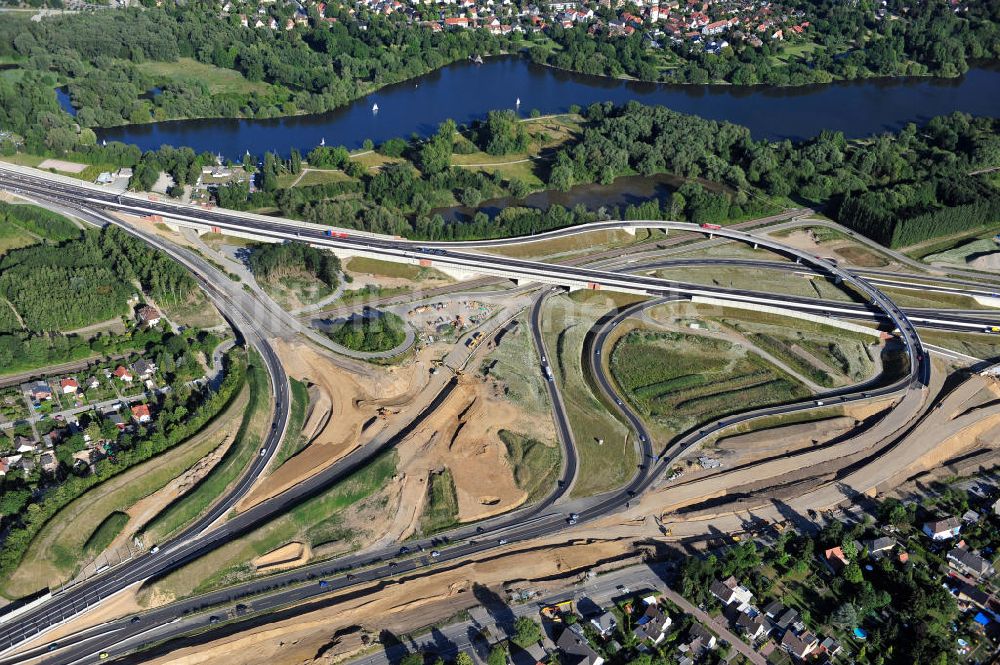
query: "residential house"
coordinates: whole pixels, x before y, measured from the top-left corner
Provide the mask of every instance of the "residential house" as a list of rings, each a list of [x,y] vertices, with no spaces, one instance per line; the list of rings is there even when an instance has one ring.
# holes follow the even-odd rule
[[[126,426],[126,422],[122,416],[117,413],[112,413],[107,416],[108,420],[113,424],[120,430],[124,430]]]
[[[820,642],[817,651],[831,657],[838,655],[842,651],[842,647],[838,641],[831,637],[827,637]]]
[[[786,607],[780,601],[773,601],[764,608],[765,615],[771,620],[774,627],[783,633],[795,625],[799,620],[799,615],[796,609]]]
[[[699,623],[694,623],[689,631],[687,642],[683,643],[678,647],[678,651],[685,657],[691,658],[696,660],[701,654],[707,650],[714,649],[717,642],[717,638]]]
[[[590,620],[591,625],[598,631],[601,636],[606,638],[613,633],[617,625],[614,615],[607,611],[603,611],[598,615],[594,617]]]
[[[896,541],[890,537],[883,536],[873,539],[866,540],[861,543],[863,548],[868,551],[869,555],[874,556],[880,556],[887,552],[892,550],[896,545]]]
[[[562,652],[559,660],[561,665],[603,665],[604,659],[592,648],[578,625],[574,623],[562,632],[556,643],[557,648]]]
[[[35,401],[49,400],[52,396],[52,390],[48,383],[44,381],[37,381],[28,387],[27,391],[30,398]]]
[[[63,438],[64,430],[60,429],[55,429],[42,436],[43,445],[47,449],[53,449],[55,445],[59,443]]]
[[[924,523],[922,529],[924,533],[936,541],[941,541],[950,539],[958,535],[961,529],[961,523],[959,519],[955,517],[949,517],[943,520]]]
[[[50,453],[44,453],[40,458],[40,463],[43,470],[50,473],[55,473],[58,469],[59,464],[54,454]]]
[[[145,404],[139,404],[131,407],[132,414],[135,420],[140,423],[148,423],[151,419],[151,414],[149,406]]]
[[[149,378],[156,372],[156,365],[153,363],[144,359],[139,359],[132,366],[135,373],[140,379],[144,380]]]
[[[989,608],[990,604],[990,595],[972,585],[957,579],[957,589],[955,593],[958,600],[963,603],[972,604],[985,609]]]
[[[657,646],[665,637],[666,633],[672,622],[671,618],[660,607],[653,596],[644,599],[646,611],[638,618],[633,634],[641,643],[649,642]]]
[[[729,605],[736,602],[740,608],[750,604],[753,599],[753,594],[746,588],[738,584],[735,578],[731,576],[727,579],[723,581],[714,581],[710,587],[709,591],[725,605]]]
[[[134,377],[133,376],[132,372],[123,366],[119,365],[114,371],[113,375],[117,378],[123,382],[128,384],[132,383]]]
[[[974,524],[979,522],[981,518],[980,514],[976,511],[970,509],[963,514],[961,518],[962,522],[970,524]]]
[[[739,614],[735,622],[736,626],[749,640],[753,641],[768,634],[771,628],[770,623],[764,615],[760,613],[754,613],[744,612]]]
[[[97,390],[100,386],[100,381],[96,376],[92,375],[85,380],[84,384],[87,390]]]
[[[787,631],[784,635],[781,642],[781,647],[794,657],[798,659],[803,660],[819,646],[819,640],[812,633],[805,631],[797,635],[791,631]]]
[[[824,553],[824,559],[834,571],[839,573],[841,571],[850,563],[840,546],[828,549]]]
[[[29,457],[23,457],[19,463],[19,467],[27,474],[33,472],[36,466],[34,459]]]
[[[70,377],[60,380],[60,389],[63,394],[75,394],[79,388],[79,384],[75,378]]]
[[[947,557],[950,567],[964,574],[969,575],[977,579],[991,576],[994,572],[993,566],[986,560],[980,556],[963,548],[954,548],[948,552]]]
[[[14,444],[16,452],[20,454],[34,454],[36,451],[36,442],[28,437],[22,436],[16,436],[14,439]]]
[[[161,315],[157,309],[149,305],[145,305],[139,309],[137,314],[140,322],[150,327],[155,327],[161,322]],[[259,27],[263,27],[262,23]]]
[[[997,499],[992,505],[992,509],[995,515],[1000,515],[1000,499]]]

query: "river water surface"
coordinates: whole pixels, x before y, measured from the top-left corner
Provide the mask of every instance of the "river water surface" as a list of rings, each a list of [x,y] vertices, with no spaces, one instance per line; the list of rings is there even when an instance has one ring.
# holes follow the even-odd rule
[[[268,149],[285,155],[293,146],[304,152],[321,143],[358,148],[367,137],[378,143],[386,139],[433,132],[441,121],[450,118],[461,124],[482,118],[491,109],[514,108],[518,98],[522,101],[518,111],[526,117],[533,108],[543,113],[565,112],[573,104],[584,106],[595,102],[636,100],[646,104],[661,104],[674,110],[747,126],[757,139],[810,138],[825,129],[842,131],[851,138],[897,129],[909,122],[921,123],[934,116],[961,110],[976,115],[1000,116],[1000,67],[975,68],[959,79],[878,79],[790,88],[672,85],[629,82],[568,72],[536,65],[519,56],[489,58],[484,65],[460,62],[411,81],[390,86],[337,110],[322,114],[273,119],[219,119],[171,121],[99,130],[98,138],[138,144],[142,149],[155,149],[163,145],[188,146],[237,158],[247,151],[258,156]],[[372,106],[377,103],[380,111],[373,113]]]

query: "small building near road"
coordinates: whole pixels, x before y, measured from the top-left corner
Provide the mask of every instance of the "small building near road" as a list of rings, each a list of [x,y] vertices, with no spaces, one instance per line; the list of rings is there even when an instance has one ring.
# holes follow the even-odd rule
[[[157,309],[149,305],[145,305],[138,310],[137,315],[139,322],[153,328],[158,325],[162,319],[161,315]]]

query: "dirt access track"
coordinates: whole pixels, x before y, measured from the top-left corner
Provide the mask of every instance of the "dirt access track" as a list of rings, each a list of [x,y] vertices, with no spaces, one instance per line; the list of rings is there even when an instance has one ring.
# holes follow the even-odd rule
[[[596,564],[632,556],[634,548],[631,540],[569,541],[562,539],[533,547],[488,554],[450,570],[372,585],[331,597],[325,607],[202,645],[182,649],[148,662],[158,665],[198,665],[212,663],[232,665],[258,665],[334,663],[362,650],[361,633],[377,634],[384,630],[397,634],[407,633],[453,616],[459,611],[481,604],[483,586],[490,595],[498,593],[503,597],[501,587],[506,583],[573,577]]]
[[[369,439],[388,427],[400,414],[392,407],[410,402],[426,385],[429,374],[429,364],[419,357],[406,365],[383,368],[372,366],[368,374],[363,375],[350,372],[338,366],[311,347],[304,344],[277,339],[271,341],[289,376],[310,385],[310,404],[302,434],[307,442],[304,448],[263,479],[236,507],[241,512],[288,489],[328,467],[357,448],[364,439]],[[287,438],[297,437],[299,432],[288,432]]]

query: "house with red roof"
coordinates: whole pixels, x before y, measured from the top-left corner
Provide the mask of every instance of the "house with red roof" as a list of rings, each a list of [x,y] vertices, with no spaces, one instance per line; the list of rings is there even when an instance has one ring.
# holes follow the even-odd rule
[[[131,407],[131,411],[134,419],[140,423],[148,423],[151,419],[151,413],[148,405],[144,404],[140,404]]]

